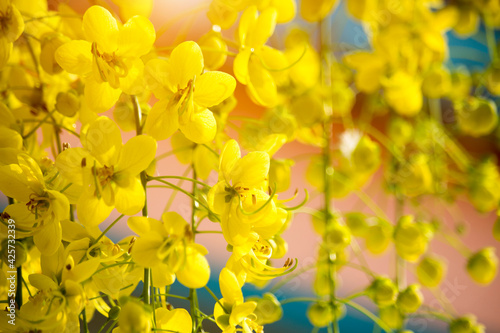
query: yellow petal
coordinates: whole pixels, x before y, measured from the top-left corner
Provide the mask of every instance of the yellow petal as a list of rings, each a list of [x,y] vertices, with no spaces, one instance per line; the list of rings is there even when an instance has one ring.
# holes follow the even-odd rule
[[[250,61],[248,70],[249,72],[249,81],[248,88],[251,95],[255,102],[264,106],[268,107],[272,107],[276,105],[277,101],[277,88],[273,78],[271,74],[266,70],[262,66],[257,58],[255,58]]]
[[[219,104],[227,98],[233,93],[236,86],[236,81],[232,76],[226,73],[217,71],[213,71],[211,72],[206,72],[198,78],[195,84],[194,101],[202,107],[207,108]]]
[[[111,108],[118,100],[122,90],[112,88],[108,82],[99,83],[95,79],[91,78],[86,81],[84,90],[85,100],[89,108],[99,113],[104,112]]]
[[[130,181],[129,186],[125,187],[117,186],[115,192],[115,204],[117,211],[123,214],[128,215],[133,215],[137,213],[144,207],[145,201],[145,193],[140,180],[138,177],[134,177],[134,179]]]
[[[242,45],[247,45],[247,35],[250,34],[253,29],[254,31],[255,26],[258,16],[257,8],[254,6],[249,6],[243,13],[240,19],[238,29],[238,33],[239,43]]]
[[[55,166],[63,176],[74,184],[83,185],[83,179],[82,177],[85,166],[89,167],[93,167],[93,161],[90,154],[88,150],[78,147],[67,149],[62,152],[56,157]]]
[[[243,301],[243,296],[241,288],[235,275],[233,272],[226,268],[222,268],[219,278],[220,289],[224,300],[230,304],[234,304],[234,303]]]
[[[277,23],[285,23],[291,21],[295,17],[296,11],[296,4],[294,0],[271,0],[271,6],[277,9],[277,14],[278,14],[276,19]]]
[[[176,87],[178,89],[184,89],[190,80],[202,73],[204,65],[202,52],[198,44],[192,41],[187,41],[178,45],[172,52],[170,59],[170,75],[169,80],[172,87]]]
[[[12,5],[10,8],[11,11],[10,16],[6,25],[2,27],[2,32],[9,42],[13,42],[17,40],[20,36],[24,30],[25,24],[22,16],[16,6]]]
[[[157,265],[160,261],[160,260],[157,254],[159,249],[163,243],[163,239],[160,235],[152,233],[148,233],[146,237],[144,236],[137,239],[132,249],[131,255],[133,259],[136,263],[145,267],[151,267]]]
[[[61,243],[62,237],[62,232],[61,227],[59,221],[55,221],[41,227],[38,231],[34,233],[33,240],[37,248],[45,255],[50,255],[56,252],[59,247]]]
[[[153,160],[155,156],[157,147],[157,143],[152,137],[145,135],[142,135],[131,138],[123,147],[115,169],[115,173],[124,172],[132,176],[136,176],[142,171],[146,169]]]
[[[92,188],[87,188],[82,194],[78,202],[77,207],[77,216],[80,222],[85,225],[90,227],[99,225],[102,222],[109,216],[114,207],[106,204],[103,199],[98,199],[95,192]]]
[[[265,44],[268,39],[274,32],[275,26],[276,24],[277,12],[275,8],[268,8],[264,10],[258,18],[253,31],[249,32],[246,43],[250,47],[256,48]]]
[[[222,214],[226,208],[226,204],[225,200],[228,193],[225,191],[225,187],[227,186],[225,181],[220,181],[210,189],[207,196],[207,200],[210,208],[214,213],[218,214]]]
[[[98,118],[90,124],[84,136],[82,136],[82,144],[92,155],[98,159],[100,163],[109,167],[115,164],[121,149],[122,148],[121,133],[117,125],[109,118],[103,116]]]
[[[120,30],[118,41],[118,49],[116,53],[118,56],[139,57],[148,53],[155,42],[156,37],[156,33],[153,25],[147,18],[139,16],[134,16],[127,21]]]
[[[208,142],[213,140],[215,136],[217,130],[217,126],[216,121],[211,110],[206,109],[198,112],[193,112],[188,122],[184,124],[179,126],[183,134],[190,140],[194,142],[199,144]]]
[[[252,53],[251,53],[250,49],[244,49],[243,51],[239,52],[234,61],[233,65],[233,69],[235,76],[239,82],[245,85],[248,84],[249,78],[249,63],[250,57]]]
[[[91,43],[81,40],[75,40],[64,44],[58,48],[55,54],[55,58],[58,64],[65,70],[70,73],[75,74],[82,76],[86,76],[92,72],[92,64]]]
[[[144,64],[141,59],[137,58],[126,62],[127,67],[128,71],[126,76],[120,79],[120,87],[123,92],[129,95],[139,95],[143,93],[146,86],[146,83],[144,75]]]
[[[236,305],[232,310],[231,312],[230,319],[230,324],[234,326],[235,326],[241,323],[242,321],[253,313],[258,303],[254,302],[244,302],[246,303]]]
[[[208,282],[210,275],[210,268],[207,259],[203,255],[191,248],[186,249],[186,253],[187,251],[186,261],[180,270],[176,272],[177,280],[186,287],[196,289],[204,287]]]
[[[193,160],[193,150],[196,145],[192,141],[187,139],[182,132],[176,132],[172,137],[170,141],[172,148],[172,150],[180,163],[185,164],[191,164]]]
[[[185,333],[192,333],[192,319],[190,315],[187,310],[180,308],[169,311],[164,308],[159,308],[156,310],[157,328],[174,332]]]
[[[337,0],[303,0],[301,3],[300,14],[306,21],[311,22],[317,22],[326,17],[337,3]]]
[[[21,167],[15,164],[0,166],[0,191],[7,196],[15,199],[21,202],[25,203],[29,201],[29,197],[32,192],[29,186],[28,180],[26,178]]]
[[[270,161],[269,156],[267,152],[251,152],[245,156],[238,161],[234,166],[231,172],[231,177],[234,185],[241,183],[251,187],[258,186],[262,184],[267,177],[269,173],[269,169]]]
[[[179,127],[178,114],[175,108],[169,106],[169,99],[163,99],[155,103],[155,104],[150,111],[146,120],[144,131],[158,141],[166,139],[172,135]]]
[[[10,57],[11,52],[14,45],[5,38],[6,37],[0,36],[0,69],[2,69],[7,63]]]
[[[159,99],[163,99],[169,97],[169,94],[171,94],[170,90],[174,89],[174,87],[170,87],[170,83],[168,79],[169,75],[169,70],[170,66],[168,62],[162,59],[152,59],[146,63],[144,71],[145,78],[147,86],[155,95]]]
[[[236,140],[231,139],[227,142],[224,147],[220,156],[220,163],[219,167],[220,173],[219,179],[224,178],[229,185],[230,181],[230,175],[234,166],[241,157],[241,153],[240,148]]]
[[[117,50],[119,32],[116,20],[107,9],[100,6],[91,6],[85,13],[83,17],[83,30],[88,41],[97,43],[99,48],[105,52],[112,53]]]
[[[119,6],[120,17],[124,20],[122,21],[126,21],[136,15],[147,17],[151,15],[153,8],[153,0],[143,0],[139,1],[135,0],[111,0]]]
[[[23,138],[18,132],[6,127],[0,127],[0,148],[12,148],[21,150],[23,146]]]

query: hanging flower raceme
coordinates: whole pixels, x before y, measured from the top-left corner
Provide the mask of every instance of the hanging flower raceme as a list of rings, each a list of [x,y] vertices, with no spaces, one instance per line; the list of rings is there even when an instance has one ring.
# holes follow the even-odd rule
[[[85,133],[82,133],[81,140],[83,148],[69,148],[56,157],[56,166],[62,175],[76,184],[83,185],[83,192],[78,200],[77,207],[78,219],[85,225],[94,226],[104,221],[115,207],[121,214],[132,215],[137,213],[144,207],[145,193],[138,175],[150,165],[154,158],[156,151],[156,141],[151,137],[144,135],[133,137],[123,146],[120,131],[117,125],[107,117],[100,117],[89,125]]]
[[[205,143],[214,139],[216,132],[216,122],[212,113],[208,108],[217,105],[233,94],[236,82],[232,76],[223,72],[213,71],[203,72],[204,66],[203,54],[199,46],[194,42],[188,41],[180,44],[173,50],[168,61],[157,59],[149,61],[147,65],[147,72],[151,77],[149,81],[150,86],[160,100],[154,105],[149,114],[145,124],[145,132],[149,134],[158,140],[163,140],[169,137],[178,129],[190,140],[197,143]]]
[[[141,93],[145,87],[144,72],[144,65],[140,57],[148,53],[151,49],[156,37],[155,29],[149,20],[140,16],[135,16],[129,19],[125,24],[120,25],[108,10],[99,6],[92,6],[85,13],[83,17],[83,30],[87,40],[76,40],[63,44],[57,51],[55,56],[59,65],[69,73],[76,74],[85,79],[85,98],[89,107],[98,112],[104,112],[113,106],[117,101],[122,91],[132,95]]]
[[[164,287],[173,283],[176,277],[184,285],[189,288],[201,288],[207,284],[210,274],[210,268],[205,257],[207,250],[202,246],[193,242],[193,234],[188,223],[178,214],[174,212],[167,212],[162,215],[162,222],[151,218],[141,217],[131,217],[128,221],[129,227],[140,236],[134,243],[131,252],[134,262],[142,266],[152,268],[153,281],[154,287]]]

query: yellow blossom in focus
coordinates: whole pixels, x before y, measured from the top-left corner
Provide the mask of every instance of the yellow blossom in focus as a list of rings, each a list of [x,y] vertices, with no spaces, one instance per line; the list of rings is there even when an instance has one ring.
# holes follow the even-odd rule
[[[147,65],[147,72],[151,75],[155,93],[160,100],[152,107],[145,124],[145,132],[149,134],[158,140],[163,140],[169,137],[178,129],[190,140],[196,143],[205,143],[214,139],[216,132],[216,122],[212,113],[208,108],[219,104],[232,94],[237,83],[232,76],[226,73],[214,71],[203,72],[204,64],[203,54],[197,43],[188,41],[180,44],[173,51],[168,61],[157,59],[149,61]]]

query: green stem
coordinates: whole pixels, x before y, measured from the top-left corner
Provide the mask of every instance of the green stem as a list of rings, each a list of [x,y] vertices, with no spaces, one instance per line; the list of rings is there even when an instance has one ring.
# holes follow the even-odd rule
[[[190,289],[190,293],[189,297],[190,303],[190,307],[192,319],[193,333],[196,333],[197,323],[196,304],[195,305],[196,290],[194,289]]]
[[[147,179],[147,181],[149,181],[161,179],[179,179],[189,181],[195,183],[193,184],[198,184],[204,186],[208,188],[212,187],[200,181],[188,177],[176,176],[162,176],[154,177],[148,176]]]
[[[89,333],[89,331],[87,319],[86,313],[86,309],[84,306],[84,309],[82,311],[82,315],[83,329],[84,333]]]
[[[135,118],[136,132],[137,137],[142,134],[142,115],[141,110],[137,96],[131,94],[131,100],[133,105]],[[145,304],[151,304],[151,290],[150,286],[151,270],[150,268],[144,268],[143,288],[142,298]],[[145,194],[145,200],[144,205],[142,211],[142,216],[146,217],[148,216],[147,197],[147,186],[146,188],[147,180],[147,176],[145,171],[142,171],[140,174],[141,183]]]
[[[383,321],[371,312],[360,305],[356,303],[349,300],[343,299],[345,300],[339,299],[339,302],[343,303],[357,310],[365,315],[372,320],[381,328],[387,332],[392,332],[392,329],[387,326]]]
[[[323,124],[324,130],[323,162],[324,194],[324,214],[326,229],[333,221],[330,206],[332,197],[331,180],[334,171],[332,165],[331,149],[332,129],[332,113],[333,100],[326,100],[323,104],[324,112],[326,116],[325,120]],[[319,29],[320,35],[321,72],[322,84],[326,89],[331,89],[332,85],[331,68],[331,24],[330,17],[326,16],[320,23]],[[328,279],[330,283],[330,290],[329,301],[332,307],[335,308],[336,294],[336,285],[335,281],[336,271],[335,266],[336,254],[330,251],[328,252]],[[335,316],[332,323],[333,328],[333,332],[337,333],[339,331],[338,324],[338,318]]]
[[[229,312],[222,304],[215,294],[213,292],[208,286],[204,286],[204,287],[214,299],[221,307],[224,311],[224,312],[228,314]]]
[[[26,139],[38,130],[43,123],[50,117],[51,117],[56,110],[52,110],[54,111],[49,112],[32,130],[25,135],[24,134],[23,139]]]
[[[495,32],[494,28],[489,24],[485,21],[485,27],[487,44],[488,50],[490,57],[492,63],[495,63],[498,59],[498,52],[496,43]]]

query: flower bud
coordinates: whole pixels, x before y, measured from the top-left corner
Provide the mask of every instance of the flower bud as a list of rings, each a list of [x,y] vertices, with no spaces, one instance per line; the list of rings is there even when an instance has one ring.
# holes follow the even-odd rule
[[[351,241],[351,236],[349,228],[339,223],[333,223],[333,226],[329,227],[324,236],[324,245],[334,252],[337,252],[341,251],[349,245]]]
[[[397,329],[402,327],[404,319],[403,315],[401,314],[399,310],[395,305],[391,305],[391,306],[381,308],[379,312],[380,319],[386,323],[391,329]]]
[[[422,254],[426,251],[431,234],[426,228],[418,223],[413,222],[413,216],[402,216],[400,219],[394,233],[394,241],[398,255],[402,258],[408,261],[413,262],[417,261]]]
[[[377,170],[381,162],[381,155],[380,148],[379,144],[373,141],[367,136],[365,134],[359,141],[356,147],[352,152],[351,159],[351,164],[353,167],[354,172],[358,173],[367,174],[371,174]]]
[[[405,290],[399,293],[397,300],[397,305],[399,309],[402,313],[408,314],[416,312],[419,309],[423,302],[423,296],[420,290],[420,286],[416,284],[411,284],[413,285],[408,286]]]
[[[410,162],[402,166],[398,171],[397,175],[399,184],[404,195],[410,197],[414,197],[431,191],[432,189],[433,179],[431,170],[430,170],[428,158],[422,153],[417,153],[411,157]]]
[[[478,324],[474,315],[466,315],[466,316],[454,319],[450,324],[449,329],[451,333],[480,333],[485,331],[483,325]]]
[[[477,210],[483,212],[487,212],[497,208],[500,197],[500,193],[498,189],[500,186],[500,175],[495,162],[489,159],[480,163],[479,165],[472,169],[469,175],[468,184],[469,189],[468,194],[469,198]]]
[[[122,332],[127,333],[143,333],[150,332],[151,328],[151,315],[149,312],[147,307],[139,301],[133,299],[129,299],[128,302],[123,305],[119,314],[118,319],[119,326]]]
[[[121,307],[119,306],[114,306],[109,310],[108,315],[108,319],[115,320],[117,320],[119,316],[121,309]]]
[[[446,273],[446,265],[439,259],[435,257],[427,256],[422,259],[419,263],[416,270],[417,276],[420,283],[425,286],[431,288],[438,286],[441,282],[443,278]]]
[[[223,66],[226,61],[228,52],[226,43],[224,42],[220,33],[215,31],[211,31],[199,38],[198,44],[202,50],[204,61],[205,67],[209,70],[216,70]]]
[[[344,214],[344,216],[346,223],[350,230],[352,234],[353,235],[357,237],[363,237],[367,235],[368,228],[368,224],[366,220],[366,216],[364,214],[357,212],[352,212]]]
[[[75,90],[70,90],[66,92],[59,92],[56,98],[56,102],[55,107],[58,112],[65,116],[69,117],[73,117],[80,108],[81,104],[80,103],[80,98]]]
[[[424,79],[422,83],[422,91],[424,95],[430,98],[439,98],[444,96],[450,91],[451,87],[451,79],[449,71],[446,68],[440,67],[439,68],[435,67],[430,70],[424,75]]]
[[[398,291],[396,286],[392,280],[388,278],[384,277],[379,277],[375,279],[367,290],[367,295],[372,299],[374,303],[380,307],[386,307],[391,305],[395,303],[397,298]]]
[[[366,246],[369,251],[374,254],[381,254],[386,250],[389,245],[392,238],[393,228],[388,222],[378,219],[376,224],[369,227],[367,233],[365,241]]]
[[[307,311],[307,316],[310,322],[316,327],[324,327],[334,320],[338,320],[342,318],[345,314],[345,306],[340,303],[336,303],[333,307],[326,302],[322,301],[318,301],[310,306]]]
[[[478,137],[486,135],[492,132],[496,128],[498,121],[498,116],[496,104],[492,100],[474,97],[470,97],[462,102],[455,102],[455,109],[457,117],[457,122],[458,126],[463,133],[474,137]]]
[[[405,119],[401,117],[395,116],[391,120],[389,124],[388,133],[389,137],[393,143],[399,146],[403,146],[407,144],[412,138],[413,134],[413,127],[411,123]]]
[[[469,274],[477,283],[481,284],[486,285],[490,284],[497,275],[498,267],[498,259],[495,253],[495,248],[491,247],[487,247],[474,254],[468,259],[467,266],[467,270]]]
[[[253,313],[257,316],[256,322],[260,325],[264,325],[273,323],[280,320],[283,315],[283,311],[280,303],[274,295],[270,293],[265,293],[262,298],[254,297],[255,298],[250,298],[246,301],[252,301],[257,303],[257,306]]]
[[[293,160],[287,159],[271,159],[270,163],[269,176],[269,184],[276,184],[276,191],[281,192],[286,191],[290,187],[291,175],[291,168],[294,164]]]
[[[52,34],[47,34],[42,37],[41,41],[40,64],[44,71],[51,75],[61,73],[62,69],[55,59],[55,53],[59,47],[69,40],[68,38],[58,33],[50,33]]]

